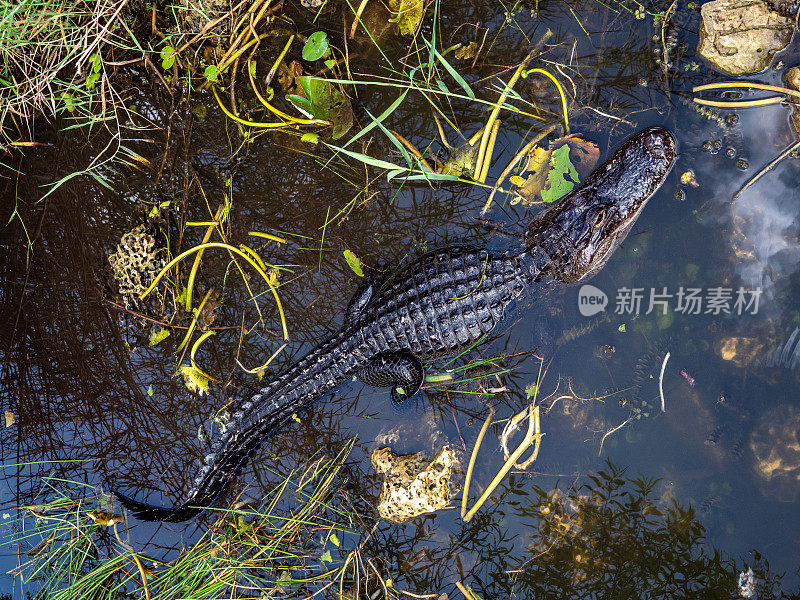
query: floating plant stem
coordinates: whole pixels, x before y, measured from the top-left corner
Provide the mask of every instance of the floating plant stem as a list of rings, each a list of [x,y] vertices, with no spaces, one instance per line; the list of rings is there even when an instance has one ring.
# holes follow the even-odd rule
[[[286,239],[281,237],[266,233],[254,231],[249,231],[247,235],[264,238],[275,242],[284,244],[287,243]]]
[[[497,120],[493,123],[485,155],[484,156],[483,165],[480,172],[477,176],[477,181],[484,183],[488,174],[488,170],[489,170],[499,128],[501,124],[501,121]]]
[[[769,105],[782,103],[786,101],[786,99],[782,97],[772,97],[746,101],[717,101],[695,98],[694,102],[700,105],[722,108],[751,108]]]
[[[666,366],[668,361],[670,357],[670,352],[667,352],[664,358],[661,369],[659,379],[659,389],[661,405],[661,411],[665,413],[665,399],[663,389],[663,378]]]
[[[202,334],[196,341],[193,345],[190,354],[190,362],[193,368],[207,378],[213,381],[217,381],[209,375],[204,371],[198,367],[195,361],[195,357],[200,345],[204,341],[209,337],[214,335],[216,333],[213,331],[207,331]]]
[[[206,303],[211,294],[212,290],[209,290],[205,295],[195,313],[191,323],[183,339],[175,351],[181,351],[187,345],[193,334],[196,328],[197,322]]]
[[[291,127],[292,123],[284,121],[274,122],[259,122],[249,121],[241,118],[229,111],[222,101],[217,91],[216,86],[212,86],[212,90],[215,98],[220,108],[226,116],[240,124],[252,127],[267,129],[278,129]]]
[[[462,498],[461,514],[461,518],[466,521],[468,494],[475,462],[484,437],[494,416],[494,410],[492,407],[480,431],[474,446],[473,451],[468,466]]]
[[[800,91],[788,88],[759,83],[745,82],[720,82],[701,85],[693,87],[692,91],[695,92],[713,90],[742,88],[755,89],[767,91],[772,91],[794,96],[800,98]]]
[[[552,35],[552,31],[548,29],[534,49],[531,50],[522,62],[517,68],[504,89],[491,113],[483,130],[483,134],[481,138],[475,165],[475,172],[479,174],[482,170],[487,148],[493,125],[498,116],[500,109],[504,106],[505,102],[519,78],[522,76],[525,69],[532,59],[538,54],[541,47]]]
[[[569,126],[568,111],[565,93],[559,81],[547,70],[540,68],[534,68],[527,71],[525,75],[533,73],[543,74],[551,80],[557,89],[562,106],[565,135],[569,135],[570,131]]]
[[[497,191],[522,158],[532,150],[542,139],[548,135],[555,129],[556,125],[550,125],[548,128],[541,132],[524,146],[514,157],[509,163],[498,178],[480,214],[483,216],[487,213]]]
[[[798,141],[789,146],[774,159],[743,185],[742,188],[733,195],[732,200],[735,200],[764,175],[773,169],[773,168],[794,151],[800,147],[800,139]]]
[[[526,465],[536,459],[539,450],[541,435],[539,421],[539,406],[526,408],[523,412],[528,412],[528,429],[525,438],[521,441],[519,445],[509,457],[483,493],[478,499],[473,507],[463,518],[464,522],[469,522],[474,515],[485,502],[525,451],[535,442],[535,446],[532,458],[526,461]],[[468,489],[465,484],[464,496],[468,494]]]
[[[176,264],[193,253],[198,252],[207,248],[219,248],[224,249],[239,256],[248,262],[258,273],[262,277],[269,287],[275,300],[279,313],[281,321],[284,339],[285,341],[289,338],[285,315],[277,291],[268,274],[262,269],[258,263],[245,253],[239,249],[229,244],[217,242],[208,242],[185,251],[170,261],[156,276],[151,284],[140,296],[142,300],[150,293],[169,270]]]
[[[194,283],[204,251],[199,251],[196,256],[191,269],[187,283],[185,298],[185,309],[190,312],[191,308]],[[201,242],[201,246],[209,241],[214,230],[219,224],[225,210],[224,205],[221,205],[214,216],[214,220],[208,224],[209,226]]]

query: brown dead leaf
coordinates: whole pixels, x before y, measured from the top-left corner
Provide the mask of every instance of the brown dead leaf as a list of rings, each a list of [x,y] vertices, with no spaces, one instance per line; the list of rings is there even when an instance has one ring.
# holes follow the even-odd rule
[[[466,45],[459,45],[455,50],[454,55],[456,59],[462,60],[466,60],[474,58],[476,56],[478,49],[477,43],[473,41]]]
[[[570,158],[578,173],[582,182],[592,171],[597,164],[600,156],[600,152],[599,147],[595,143],[586,140],[574,134],[563,138],[570,147]],[[551,146],[551,150],[556,149]]]
[[[521,178],[523,182],[519,187],[517,199],[511,203],[522,201],[526,204],[533,204],[539,201],[543,201],[539,195],[546,183],[550,160],[552,154],[552,150],[539,147],[535,147],[529,155],[521,176],[514,179],[518,182]]]
[[[548,149],[536,146],[528,155],[527,160],[519,176],[514,176],[508,180],[519,188],[516,192],[516,197],[511,203],[523,202],[528,205],[543,202],[542,191],[549,188],[548,177],[552,167],[551,160],[553,153],[565,145],[569,147],[569,160],[575,168],[581,182],[590,174],[598,162],[600,153],[597,145],[574,134],[551,141]]]
[[[279,67],[276,76],[277,83],[283,92],[287,94],[295,94],[304,96],[304,93],[296,81],[296,78],[303,75],[303,68],[299,61],[292,61],[288,66],[282,62]]]
[[[203,331],[207,330],[212,325],[216,319],[218,311],[220,307],[220,298],[216,290],[212,290],[204,306],[202,311],[198,317],[198,324]]]

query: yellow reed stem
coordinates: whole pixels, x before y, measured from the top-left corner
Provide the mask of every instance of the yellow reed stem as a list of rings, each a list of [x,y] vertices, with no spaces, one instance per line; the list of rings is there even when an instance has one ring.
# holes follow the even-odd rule
[[[212,86],[212,90],[215,98],[219,106],[226,116],[238,123],[253,127],[269,129],[277,129],[291,127],[292,123],[284,122],[274,122],[270,123],[254,122],[243,119],[235,115],[228,110],[223,103],[217,91],[216,86]]]
[[[244,244],[240,244],[239,248],[244,252],[249,255],[254,259],[265,272],[267,271],[267,266],[261,258],[255,251]]]
[[[176,350],[181,351],[188,343],[194,332],[200,315],[204,306],[211,294],[211,289],[205,295],[200,304],[196,312],[194,313],[192,321],[189,326],[185,335],[181,342],[178,346]]]
[[[185,303],[185,309],[191,312],[191,307],[194,284],[203,254],[203,251],[197,253],[190,272],[186,288]],[[221,205],[214,216],[214,221],[209,223],[209,226],[201,242],[201,245],[207,243],[210,239],[214,229],[218,226],[225,207]]]
[[[469,512],[463,518],[464,522],[469,522],[474,515],[488,498],[520,457],[534,441],[534,437],[541,438],[541,433],[536,431],[538,420],[538,406],[530,411],[529,418],[528,429],[525,437],[519,445],[506,461],[500,470]],[[536,454],[538,454],[538,445],[536,448]]]
[[[788,88],[766,84],[747,82],[722,82],[718,83],[705,84],[693,87],[693,92],[722,89],[730,89],[743,88],[777,92],[789,95],[800,97],[800,91]]]
[[[526,75],[532,73],[536,73],[544,75],[552,81],[558,92],[561,101],[564,121],[565,135],[569,135],[570,131],[569,129],[568,112],[566,98],[563,88],[556,78],[547,70],[540,68],[533,68],[526,72]]]
[[[258,367],[253,369],[249,369],[245,367],[242,363],[237,360],[236,362],[241,369],[250,374],[257,374],[266,370],[266,369],[277,356],[288,345],[285,341],[268,359],[264,364]]]
[[[209,337],[214,335],[216,333],[213,331],[208,331],[203,333],[193,345],[190,354],[190,362],[192,367],[198,372],[208,379],[215,382],[219,381],[215,379],[198,367],[195,361],[195,356],[198,350],[201,343]]]
[[[144,299],[148,295],[171,268],[176,264],[193,253],[210,248],[219,248],[224,249],[239,256],[248,262],[258,273],[262,277],[269,287],[276,302],[281,321],[284,339],[288,340],[289,336],[284,311],[275,287],[272,283],[267,273],[251,258],[239,249],[228,244],[216,242],[208,242],[185,251],[173,259],[161,270],[147,289],[140,295],[140,299]]]
[[[477,179],[480,183],[484,183],[488,174],[488,171],[490,167],[497,136],[501,122],[502,121],[496,120],[493,124],[492,130],[490,133],[489,141],[487,147],[486,153],[484,157],[483,166]]]
[[[522,159],[527,154],[544,138],[554,130],[555,125],[550,125],[548,128],[541,132],[524,146],[514,157],[505,168],[496,182],[480,214],[483,216],[487,213],[492,203],[494,196],[507,177]]]
[[[252,88],[257,98],[261,104],[277,116],[297,125],[330,125],[330,122],[318,119],[300,119],[292,116],[278,109],[271,104],[261,95],[256,86],[252,72],[248,65],[248,74]]]
[[[253,231],[249,231],[247,235],[264,238],[273,241],[277,243],[287,243],[286,239],[271,234]]]
[[[552,36],[552,32],[548,30],[540,42],[535,48],[531,50],[522,62],[517,68],[500,96],[496,105],[491,112],[483,131],[475,165],[475,172],[480,173],[483,167],[483,162],[491,131],[494,122],[497,118],[498,114],[509,94],[531,60],[539,53],[539,49],[544,42]]]
[[[280,65],[283,61],[291,46],[295,37],[293,33],[287,41],[283,49],[273,64],[265,79],[265,83],[269,86],[278,69]]]
[[[250,48],[261,40],[271,35],[271,32],[263,33],[255,39],[251,40],[226,60],[221,63],[218,67],[218,72],[220,75],[237,59]],[[211,81],[205,81],[200,87],[199,89],[203,90],[210,86],[214,87]]]
[[[465,479],[465,483],[462,498],[461,513],[461,517],[463,520],[467,511],[468,494],[475,462],[483,439],[494,416],[494,409],[492,408],[480,431],[471,455]]]
[[[694,102],[701,105],[723,108],[749,108],[775,104],[778,104],[786,101],[785,97],[772,97],[768,98],[746,101],[717,101],[695,98]]]

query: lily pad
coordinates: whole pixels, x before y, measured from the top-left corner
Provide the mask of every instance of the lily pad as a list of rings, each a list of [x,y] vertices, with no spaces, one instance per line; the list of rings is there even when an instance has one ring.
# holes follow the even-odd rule
[[[541,198],[546,202],[552,202],[561,198],[573,190],[575,186],[579,181],[579,177],[577,171],[569,158],[570,150],[568,145],[564,145],[553,151],[550,157],[549,165],[550,167],[547,173],[547,184],[540,192]]]
[[[310,35],[302,51],[302,58],[307,61],[315,61],[323,57],[328,51],[329,45],[327,33],[323,31],[318,31]]]
[[[347,133],[353,125],[353,110],[350,101],[340,90],[325,79],[307,76],[297,77],[297,81],[303,90],[305,97],[294,94],[287,96],[288,100],[301,110],[315,118],[324,120],[332,123],[332,138],[336,139]]]

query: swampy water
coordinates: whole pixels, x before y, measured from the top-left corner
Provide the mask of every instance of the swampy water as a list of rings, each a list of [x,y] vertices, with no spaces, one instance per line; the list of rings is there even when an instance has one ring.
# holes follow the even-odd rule
[[[530,295],[512,309],[497,336],[454,362],[429,364],[429,374],[473,363],[447,384],[429,386],[399,411],[386,393],[354,381],[341,386],[268,440],[239,479],[233,492],[254,500],[317,452],[335,455],[348,438],[358,437],[335,493],[346,495],[366,517],[330,549],[335,567],[353,546],[378,562],[397,590],[460,597],[459,581],[484,598],[736,597],[738,573],[754,568],[761,598],[797,593],[800,558],[800,412],[795,328],[800,326],[800,162],[790,157],[734,201],[732,193],[794,140],[788,107],[775,105],[746,110],[696,111],[691,86],[727,79],[696,56],[698,12],[681,2],[664,39],[660,21],[619,4],[542,2],[519,5],[462,0],[442,3],[435,33],[427,20],[421,32],[446,47],[475,40],[484,46],[473,69],[468,58],[457,63],[481,99],[494,100],[515,67],[548,29],[554,31],[537,63],[561,75],[570,103],[570,131],[598,144],[602,159],[634,132],[655,124],[670,129],[681,153],[673,172],[607,266],[591,283],[608,301],[604,311],[585,317],[579,309],[579,286]],[[208,90],[194,92],[188,103],[171,102],[144,71],[129,70],[126,104],[134,106],[147,130],[125,133],[149,165],[100,164],[110,188],[88,175],[74,177],[43,198],[52,182],[104,159],[111,139],[103,129],[60,131],[42,121],[34,146],[4,158],[0,274],[1,405],[16,421],[0,430],[3,465],[1,591],[20,598],[36,587],[6,573],[30,558],[29,548],[10,540],[20,529],[16,507],[49,499],[43,476],[98,486],[112,482],[133,496],[166,505],[179,502],[190,486],[215,414],[258,389],[259,381],[239,366],[258,367],[282,344],[280,321],[268,288],[256,276],[247,278],[256,302],[226,254],[208,250],[197,283],[199,297],[214,289],[215,317],[195,359],[216,381],[207,395],[192,394],[176,374],[182,329],[154,347],[147,342],[155,324],[139,319],[119,295],[107,261],[124,235],[143,224],[169,232],[173,255],[199,243],[206,229],[185,222],[208,221],[226,198],[231,201],[226,237],[252,246],[266,262],[283,266],[279,290],[291,339],[264,377],[296,361],[318,340],[336,331],[359,280],[344,258],[348,249],[369,266],[390,265],[449,242],[467,240],[506,248],[541,207],[525,207],[500,192],[483,221],[478,217],[491,189],[459,182],[389,181],[382,171],[281,134],[243,132],[219,110]],[[465,466],[491,405],[502,420],[523,409],[541,367],[542,447],[529,470],[510,474],[468,525],[451,508],[398,525],[374,521],[381,480],[368,461],[375,447],[431,456],[445,443],[459,452]],[[412,90],[384,124],[417,146],[446,156],[430,105]],[[143,552],[166,557],[201,534],[209,516],[187,525],[127,523],[126,541]],[[489,186],[542,123],[527,116],[504,114],[488,179]],[[385,58],[362,41],[352,70],[381,74],[391,62],[420,60],[408,51],[410,36],[383,39]],[[397,100],[400,89],[364,86],[353,98],[356,127],[342,142]],[[505,461],[498,439],[503,424],[489,429],[473,474],[471,503]],[[487,121],[486,105],[453,100],[441,104],[468,138]],[[614,481],[618,512],[600,526],[581,514],[580,499],[594,497]],[[547,79],[527,78],[515,91],[549,109],[544,118],[559,123],[560,106]],[[294,22],[306,33],[322,28],[341,38],[342,10],[320,16],[298,10]],[[352,147],[380,159],[401,161],[398,149],[376,128]],[[647,531],[633,525],[645,505],[657,510]],[[797,43],[778,57],[786,66],[798,63]],[[649,490],[650,504],[635,503],[638,482]],[[761,82],[780,84],[779,69],[757,75]],[[285,244],[247,235],[254,231],[281,236]],[[690,288],[699,290],[699,311],[685,299]],[[640,306],[624,301],[632,289],[641,292]],[[319,588],[310,583],[295,591],[302,598]],[[157,203],[166,203],[157,220],[147,217]],[[460,137],[445,124],[445,134],[455,146]],[[691,169],[698,187],[680,180]],[[671,66],[662,67],[665,44]]]

